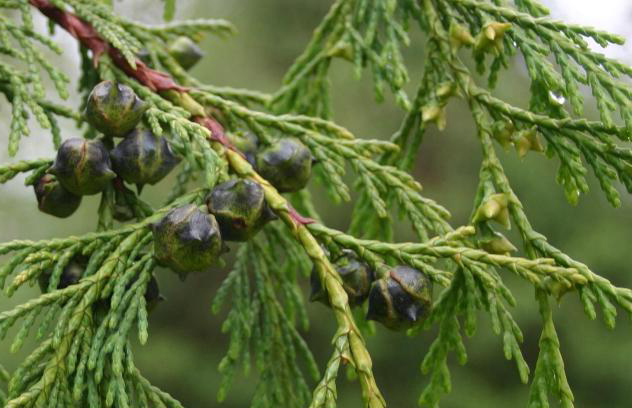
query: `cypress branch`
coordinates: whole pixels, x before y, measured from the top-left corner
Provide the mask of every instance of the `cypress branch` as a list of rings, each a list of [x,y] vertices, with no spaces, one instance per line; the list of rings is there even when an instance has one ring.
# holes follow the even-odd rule
[[[240,364],[248,372],[253,358],[258,379],[252,406],[335,407],[337,397],[336,382],[342,362],[358,376],[364,407],[387,406],[376,381],[366,341],[368,323],[352,312],[348,285],[340,268],[341,254],[351,254],[373,271],[371,293],[390,278],[415,307],[424,298],[394,272],[394,265],[406,267],[442,287],[438,297],[409,329],[410,335],[438,325],[438,333],[420,367],[430,377],[420,397],[419,405],[437,407],[442,395],[452,390],[447,356],[452,351],[462,365],[468,360],[463,337],[475,335],[478,315],[489,316],[494,334],[502,337],[503,355],[515,361],[520,381],[531,384],[529,407],[549,406],[549,394],[570,408],[574,398],[565,374],[550,301],[576,291],[588,317],[595,320],[597,303],[609,328],[615,325],[618,307],[632,313],[632,290],[617,286],[552,245],[534,229],[497,156],[494,139],[504,148],[514,146],[520,156],[545,152],[560,161],[558,177],[571,204],[588,191],[586,176],[590,167],[610,203],[619,206],[618,180],[632,193],[632,156],[627,145],[632,128],[631,91],[623,79],[632,76],[632,68],[588,49],[587,38],[603,46],[622,43],[621,37],[590,28],[551,20],[546,9],[532,0],[517,0],[513,3],[464,0],[336,0],[305,48],[287,72],[279,90],[273,93],[203,84],[191,75],[170,47],[181,38],[193,45],[205,32],[224,37],[237,31],[226,20],[198,20],[150,26],[117,17],[107,3],[72,0],[0,0],[0,8],[12,9],[22,20],[0,16],[0,54],[8,57],[0,63],[0,91],[12,108],[7,151],[14,156],[29,130],[28,119],[32,115],[42,128],[50,129],[56,149],[62,142],[57,116],[72,119],[84,128],[85,139],[98,140],[98,125],[86,115],[91,90],[101,81],[110,80],[142,99],[142,119],[157,140],[164,141],[183,164],[164,207],[155,211],[125,185],[121,174],[104,187],[97,216],[97,231],[79,236],[38,241],[18,240],[0,244],[0,254],[8,257],[0,272],[0,285],[9,297],[25,285],[47,278],[41,295],[0,314],[0,339],[13,327],[18,328],[10,349],[17,352],[33,331],[41,342],[11,374],[0,365],[0,383],[9,383],[6,392],[0,387],[0,403],[6,407],[51,406],[183,406],[174,397],[152,385],[135,367],[130,342],[135,327],[140,344],[148,342],[153,271],[165,254],[155,252],[159,241],[156,223],[185,208],[216,222],[205,197],[230,180],[248,180],[261,189],[265,206],[281,222],[269,224],[239,248],[234,265],[214,297],[213,313],[230,304],[223,328],[230,336],[229,347],[218,368],[222,378],[216,396],[225,399]],[[421,184],[410,175],[426,130],[433,125],[443,130],[447,120],[446,108],[454,96],[467,100],[483,155],[469,226],[452,227],[448,209],[421,194]],[[370,69],[376,99],[382,102],[387,86],[404,112],[404,119],[389,141],[361,139],[331,120],[329,69],[334,58],[351,63],[357,76]],[[294,137],[316,163],[315,171],[334,201],[350,201],[355,190],[357,197],[348,233],[325,227],[306,189],[286,197],[241,138],[247,131],[257,135],[258,155],[284,137]],[[80,89],[86,100],[76,111],[47,99],[42,72],[47,74],[62,99],[67,98],[68,77],[45,58],[41,50],[62,51],[54,41],[33,29],[33,8],[73,36],[82,47]],[[333,352],[322,373],[299,329],[310,325],[298,284],[312,267],[338,326],[332,338]],[[532,375],[520,349],[524,337],[510,310],[518,305],[500,271],[510,271],[534,288],[542,322],[538,359]],[[514,106],[492,95],[499,73],[517,51],[523,55],[531,81],[531,100],[528,108]],[[409,80],[402,49],[411,42],[412,21],[426,37],[424,73],[412,100],[403,88]],[[64,186],[63,175],[51,169],[52,159],[36,159],[0,165],[0,184],[28,172],[26,185],[36,184],[50,169]],[[417,242],[394,242],[392,210],[400,210],[416,234]],[[494,229],[497,224],[508,229],[513,222],[520,234],[526,257],[511,256],[515,246]],[[591,88],[601,120],[584,120],[580,84]],[[478,85],[458,49],[468,46],[479,71],[488,75],[488,87]],[[172,20],[176,1],[164,1],[164,20]],[[80,263],[82,271],[75,281],[67,282],[70,267]],[[560,98],[569,98],[571,112],[567,112]],[[189,191],[189,184],[198,179],[201,188]],[[345,175],[353,170],[353,184]]]

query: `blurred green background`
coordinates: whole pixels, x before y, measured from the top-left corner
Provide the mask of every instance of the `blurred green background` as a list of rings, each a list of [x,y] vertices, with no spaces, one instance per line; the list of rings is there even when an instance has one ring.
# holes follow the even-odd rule
[[[225,40],[209,38],[202,43],[207,56],[192,72],[204,82],[274,92],[284,73],[301,50],[331,2],[299,0],[179,1],[178,18],[219,17],[230,19],[239,29],[239,35]],[[167,300],[150,317],[150,337],[148,345],[134,348],[138,365],[150,379],[182,401],[187,408],[219,406],[215,397],[219,380],[217,365],[226,351],[227,337],[218,330],[224,317],[210,314],[210,302],[226,271],[191,277],[184,283],[162,269],[157,274]],[[632,287],[629,252],[632,222],[631,199],[623,194],[623,208],[610,208],[592,177],[591,192],[574,208],[565,201],[561,188],[555,183],[556,162],[531,153],[521,161],[514,151],[499,151],[515,190],[523,202],[534,226],[548,237],[551,242],[618,285]],[[622,314],[615,330],[609,331],[601,321],[588,321],[575,295],[564,297],[555,314],[568,376],[579,407],[631,407],[632,363],[630,319]],[[414,175],[424,185],[424,194],[442,203],[452,212],[454,227],[467,222],[476,186],[480,154],[468,112],[462,100],[453,100],[449,106],[449,123],[444,133],[431,128],[419,153]],[[452,359],[453,392],[443,400],[442,407],[509,407],[525,405],[529,387],[521,385],[513,362],[504,360],[501,339],[492,334],[488,316],[481,316],[478,333],[466,342],[469,355],[468,365],[461,367]],[[378,327],[377,334],[368,340],[378,383],[391,407],[413,407],[426,380],[418,367],[435,333],[428,331],[413,339]],[[32,190],[23,187],[21,178],[0,187],[0,242],[16,239],[42,239],[83,233],[94,229],[98,197],[86,197],[78,213],[63,221],[38,213]],[[374,103],[369,76],[357,81],[346,63],[335,62],[332,68],[335,120],[361,137],[387,139],[404,116],[389,97],[383,105]],[[520,303],[513,313],[525,333],[524,354],[533,371],[536,356],[540,325],[532,289],[509,273],[503,274]],[[304,335],[322,368],[330,354],[329,343],[335,327],[331,313],[319,303],[307,305],[313,324]],[[500,79],[497,95],[522,106],[528,98],[528,83],[520,58]],[[116,3],[117,9],[126,16],[156,23],[161,15],[161,3],[154,0]],[[51,139],[34,124],[32,137],[22,141],[19,158],[52,157]],[[334,205],[321,193],[316,204],[329,226],[346,230],[351,205]],[[247,407],[255,384],[254,376],[238,378],[223,407]],[[421,76],[422,37],[415,32],[412,46],[406,52],[412,78],[410,92]],[[339,407],[360,407],[359,385],[339,377]],[[76,45],[65,33],[55,37],[66,45],[66,56],[54,60],[75,77],[77,72]],[[36,287],[20,291],[11,300],[0,294],[0,312],[39,294]],[[8,354],[10,340],[0,342],[0,362],[13,369],[26,353]],[[10,108],[3,99],[0,105],[0,146],[6,146]],[[173,179],[147,189],[142,195],[157,204],[172,185]],[[63,136],[71,137],[78,133],[69,123]],[[407,226],[401,225],[400,238],[408,239]],[[7,161],[6,149],[0,149],[0,161]],[[566,5],[557,4],[558,13],[563,17]],[[518,243],[514,230],[507,235]]]

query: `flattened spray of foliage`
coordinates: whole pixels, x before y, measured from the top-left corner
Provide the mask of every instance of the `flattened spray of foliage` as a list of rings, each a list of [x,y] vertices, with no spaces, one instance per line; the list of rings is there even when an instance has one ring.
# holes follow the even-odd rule
[[[355,373],[365,407],[385,407],[364,337],[375,320],[388,329],[414,334],[438,326],[437,338],[420,358],[424,385],[419,406],[435,407],[451,387],[448,357],[452,352],[463,365],[468,359],[462,336],[474,336],[480,315],[489,316],[494,333],[501,337],[505,358],[515,361],[519,379],[530,386],[528,407],[548,407],[551,400],[569,408],[574,405],[555,328],[552,304],[563,296],[579,296],[588,318],[595,319],[599,308],[608,327],[614,327],[618,309],[632,313],[632,290],[618,287],[552,245],[534,229],[497,156],[496,149],[514,147],[519,155],[544,154],[560,163],[557,178],[572,205],[588,190],[586,175],[592,171],[612,206],[620,205],[618,182],[632,192],[632,90],[627,84],[632,68],[592,51],[589,39],[603,46],[624,43],[617,35],[549,19],[547,10],[535,0],[336,0],[286,75],[280,88],[272,94],[200,83],[186,71],[203,56],[196,44],[204,34],[227,36],[235,31],[226,20],[196,20],[149,26],[119,17],[107,2],[80,0],[0,0],[0,90],[11,110],[7,151],[14,157],[35,123],[50,132],[57,156],[2,164],[0,183],[27,172],[26,184],[34,187],[41,212],[64,218],[76,211],[83,195],[101,194],[94,233],[39,241],[18,240],[0,244],[0,254],[7,259],[0,269],[0,285],[9,297],[25,285],[39,283],[43,294],[0,314],[0,338],[16,328],[11,350],[18,351],[30,336],[38,339],[37,345],[12,373],[0,365],[0,402],[7,407],[182,407],[178,400],[149,382],[135,365],[129,338],[148,342],[149,314],[161,298],[153,270],[161,264],[182,276],[212,270],[221,259],[227,241],[241,241],[235,262],[213,300],[214,313],[229,308],[223,328],[231,341],[219,368],[223,380],[216,386],[219,400],[225,399],[237,370],[254,371],[257,381],[252,407],[336,407],[336,381],[342,364]],[[470,225],[453,226],[447,209],[421,193],[421,185],[410,174],[428,126],[446,127],[446,105],[456,97],[467,101],[483,154]],[[332,121],[328,72],[334,58],[348,62],[358,76],[369,72],[378,102],[390,92],[405,117],[389,141],[360,139]],[[34,28],[33,15],[43,13],[53,30],[65,30],[80,43],[82,107],[53,102],[43,83],[49,80],[62,102],[69,96],[67,75],[47,59],[44,52],[63,53],[58,44]],[[503,273],[513,273],[533,287],[543,323],[537,363],[529,368],[520,349],[524,337],[511,312],[518,304],[503,280]],[[313,299],[326,303],[336,324],[330,361],[316,362],[300,332],[309,325],[299,282],[310,276]],[[352,189],[358,194],[348,231],[337,231],[322,224],[305,185],[314,173],[335,201],[350,201]],[[529,107],[514,106],[491,94],[500,74],[515,54],[523,56],[532,86]],[[404,92],[409,78],[402,52],[414,30],[424,33],[425,70],[414,96]],[[143,185],[159,183],[170,171],[177,171],[177,183],[161,208],[153,208],[139,197]],[[416,242],[394,242],[393,218],[400,215],[415,231]],[[585,120],[581,85],[591,90],[601,119]],[[62,139],[58,118],[75,120],[84,136]],[[488,82],[480,85],[464,61],[470,58]],[[496,229],[518,229],[522,241],[512,243]],[[164,0],[164,20],[173,19],[176,0]],[[526,258],[511,255],[519,245],[525,249]],[[348,184],[344,175],[351,169],[355,182]]]

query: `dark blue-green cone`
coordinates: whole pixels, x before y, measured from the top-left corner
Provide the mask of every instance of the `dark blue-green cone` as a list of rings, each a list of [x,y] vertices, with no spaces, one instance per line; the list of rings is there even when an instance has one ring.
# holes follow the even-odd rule
[[[62,218],[66,218],[73,214],[78,208],[81,202],[81,196],[76,195],[65,189],[53,174],[44,174],[34,185],[34,189],[38,204],[39,210],[47,214]]]
[[[206,272],[218,260],[222,250],[222,240],[219,226],[214,216],[201,211],[197,206],[191,204],[175,208],[168,212],[166,216],[153,226],[154,250],[154,255],[158,263],[171,269],[183,279],[191,272]]]
[[[367,264],[359,259],[353,250],[344,250],[341,256],[337,258],[333,265],[342,280],[343,288],[348,296],[349,305],[352,307],[361,305],[368,296],[371,285],[374,279],[374,270]],[[318,301],[328,305],[330,304],[328,295],[321,283],[317,270],[313,268],[310,278],[311,290],[310,301]]]
[[[165,297],[161,294],[158,282],[153,273],[151,277],[147,284],[146,289],[144,296],[146,302],[146,306],[148,311],[149,312],[153,311],[159,303],[165,300]]]
[[[127,199],[128,195],[133,195],[134,193],[130,190],[123,186],[122,189],[115,188],[114,201],[111,210],[113,219],[114,219],[120,222],[126,222],[131,220],[135,218],[135,213],[131,203]]]
[[[127,135],[110,153],[113,168],[116,173],[127,182],[139,185],[150,184],[156,184],[161,180],[178,164],[180,160],[173,152],[165,137],[156,137],[149,129],[136,129]]]
[[[422,322],[425,317],[430,313],[432,306],[432,282],[422,271],[406,266],[396,266],[390,270],[385,277],[377,280],[372,284],[369,294],[367,320],[374,320],[393,330],[400,330],[409,328]]]
[[[72,138],[63,142],[59,148],[57,154],[55,161],[49,172],[55,175],[64,188],[76,195],[92,195],[100,193],[116,175],[111,168],[111,164],[108,152],[103,143],[99,140],[90,140],[79,138]]]
[[[204,54],[198,45],[189,38],[185,36],[180,36],[167,46],[167,52],[177,61],[180,66],[186,70],[188,70],[193,67],[196,63],[200,61]]]
[[[256,158],[255,158],[257,151],[259,142],[257,137],[254,133],[250,132],[243,133],[235,134],[231,133],[227,133],[227,136],[231,143],[242,153],[243,153],[247,161],[254,167],[256,167]]]
[[[79,255],[72,258],[63,270],[60,276],[58,286],[57,284],[57,289],[62,289],[75,284],[81,279],[86,268],[88,259],[85,257]],[[49,286],[52,273],[52,271],[48,270],[41,273],[38,278],[38,285],[43,293],[47,291]]]
[[[254,181],[245,179],[234,179],[218,185],[211,192],[206,199],[209,212],[214,215],[220,227],[222,238],[228,241],[247,241],[269,221],[276,218],[266,203],[263,189],[260,184]]]
[[[165,300],[165,297],[161,294],[158,282],[154,275],[152,274],[147,284],[144,296],[146,304],[146,309],[150,314],[158,305],[158,304]],[[103,318],[105,318],[110,308],[110,302],[111,298],[101,299],[93,304],[93,313],[97,322],[101,322]],[[136,281],[139,275],[136,275],[133,280],[126,285],[126,290],[130,290],[133,285]]]
[[[89,95],[86,108],[86,119],[95,129],[110,137],[122,137],[134,129],[141,119],[148,106],[142,100],[138,98],[133,89],[125,85],[111,81],[103,81],[95,86]]]
[[[306,186],[310,178],[313,158],[309,149],[301,142],[297,139],[293,138],[284,138],[275,142],[258,153],[256,157],[256,168],[260,175],[273,185],[280,192],[293,192],[298,191]]]

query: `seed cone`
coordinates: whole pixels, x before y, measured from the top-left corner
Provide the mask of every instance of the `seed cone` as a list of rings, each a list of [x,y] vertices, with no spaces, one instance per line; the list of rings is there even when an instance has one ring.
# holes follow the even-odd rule
[[[70,192],[64,188],[54,175],[50,174],[44,174],[34,185],[34,189],[38,204],[39,210],[47,214],[62,218],[66,218],[73,214],[78,208],[81,202],[81,197]]]
[[[88,140],[80,138],[72,138],[63,142],[59,149],[54,163],[49,172],[55,175],[63,187],[75,195],[93,195],[101,192],[116,175],[112,170],[109,155],[103,143],[98,140]]]
[[[258,138],[253,132],[247,132],[242,134],[238,135],[237,134],[227,133],[227,136],[231,143],[242,153],[243,153],[247,160],[253,167],[256,166],[256,155],[258,147]]]
[[[168,52],[186,71],[193,67],[196,63],[200,61],[204,54],[197,44],[189,38],[185,36],[180,36],[171,43],[168,47]]]
[[[152,274],[145,290],[144,297],[146,304],[146,309],[150,314],[158,305],[158,304],[165,300],[165,297],[161,294],[158,282],[154,275]],[[95,320],[100,323],[107,315],[110,309],[110,305],[111,297],[107,297],[109,298],[97,300],[92,306]],[[137,274],[126,286],[126,291],[131,289],[138,278]]]
[[[421,322],[430,312],[432,305],[432,283],[425,274],[418,270],[405,266],[397,266],[389,271],[387,276],[377,280],[372,284],[369,295],[369,304],[367,319],[378,321],[388,328],[395,330],[407,329]]]
[[[134,193],[130,190],[125,187],[123,187],[124,190],[115,189],[115,193],[114,202],[112,208],[112,218],[120,222],[126,222],[134,219],[135,215],[134,209],[132,205],[127,198],[129,194],[133,195]]]
[[[259,152],[256,158],[256,165],[258,172],[280,192],[294,192],[300,190],[306,186],[310,178],[313,158],[308,148],[296,138],[284,138],[277,141],[268,147]]]
[[[146,290],[144,296],[146,302],[147,308],[149,312],[153,311],[157,305],[161,302],[165,300],[165,297],[161,294],[158,282],[153,273],[147,285]]]
[[[72,258],[68,264],[65,267],[59,279],[57,289],[63,289],[78,282],[83,275],[88,261],[85,257],[79,255]],[[51,277],[52,271],[48,270],[41,273],[38,278],[38,285],[43,293],[47,292]]]
[[[342,279],[343,287],[348,296],[349,304],[352,307],[362,304],[368,296],[371,285],[374,279],[374,271],[370,266],[360,260],[354,252],[349,250],[344,250],[342,255],[334,262],[334,267]],[[327,292],[322,285],[317,270],[313,268],[310,278],[311,288],[310,301],[318,301],[328,305],[330,304]]]
[[[169,144],[165,137],[156,137],[150,130],[144,129],[136,129],[127,135],[110,153],[113,169],[120,176],[127,182],[139,185],[150,184],[155,184],[161,180],[179,163],[180,159],[173,153]]]
[[[252,237],[264,224],[276,217],[269,208],[266,203],[263,189],[260,184],[251,180],[235,179],[216,186],[209,195],[206,200],[209,211],[215,216],[220,227],[222,238],[229,241],[245,241]]]
[[[222,251],[222,240],[218,224],[214,216],[201,211],[197,206],[191,204],[173,209],[161,220],[153,226],[154,248],[155,257],[159,263],[173,270],[183,279],[190,273],[207,271],[218,259]]]
[[[110,81],[103,81],[95,86],[88,97],[86,112],[86,117],[88,121],[93,127],[107,136],[114,137],[122,137],[131,131],[140,121],[148,106],[142,100],[138,98],[133,89],[128,86]]]

